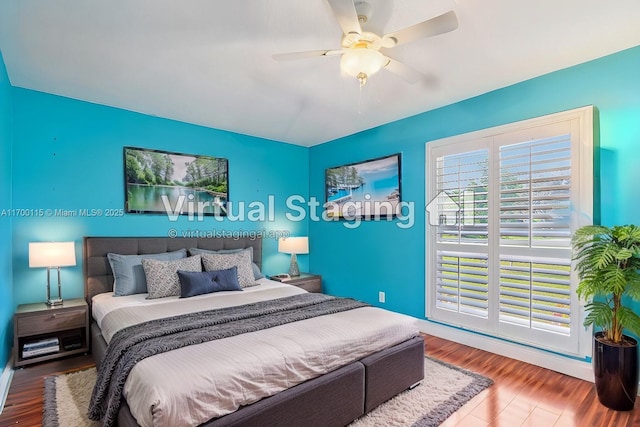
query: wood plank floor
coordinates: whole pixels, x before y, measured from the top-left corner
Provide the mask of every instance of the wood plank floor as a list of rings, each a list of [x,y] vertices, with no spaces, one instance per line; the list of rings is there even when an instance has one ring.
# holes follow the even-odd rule
[[[43,405],[44,378],[51,375],[69,372],[94,366],[93,359],[89,356],[83,355],[29,366],[15,371],[4,408],[0,417],[0,427],[19,426],[27,426],[31,427],[41,426]]]
[[[441,425],[448,427],[454,426],[465,427],[512,427],[516,426],[565,427],[606,427],[640,426],[640,404],[637,397],[634,411],[618,412],[606,408],[597,401],[594,384],[539,367],[427,335],[425,339],[427,355],[481,374],[494,380],[494,385],[479,394]]]
[[[559,427],[640,426],[640,404],[636,400],[636,408],[629,412],[618,412],[610,410],[600,405],[596,398],[593,384],[538,367],[431,336],[425,336],[426,354],[449,363],[480,373],[493,379],[495,384],[474,398],[445,422],[442,426],[451,427],[502,426],[509,427],[522,426]],[[15,372],[6,403],[0,418],[0,427],[17,426],[41,426],[42,410],[43,381],[46,376],[85,368],[93,365],[90,356],[79,356],[20,369]]]

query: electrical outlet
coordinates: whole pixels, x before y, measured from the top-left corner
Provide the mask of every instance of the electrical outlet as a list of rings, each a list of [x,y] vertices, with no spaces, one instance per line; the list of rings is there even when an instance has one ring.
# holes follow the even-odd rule
[[[381,303],[385,303],[385,292],[380,291],[379,294],[379,302]]]

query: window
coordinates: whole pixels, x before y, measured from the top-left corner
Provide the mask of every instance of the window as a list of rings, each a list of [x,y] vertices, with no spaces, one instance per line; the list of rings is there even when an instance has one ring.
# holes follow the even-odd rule
[[[573,230],[592,221],[593,199],[593,108],[588,107],[427,143],[427,198],[429,202],[426,230],[427,256],[426,287],[428,318],[518,342],[569,354],[580,354],[581,308],[574,291],[577,280],[571,264],[571,238]]]

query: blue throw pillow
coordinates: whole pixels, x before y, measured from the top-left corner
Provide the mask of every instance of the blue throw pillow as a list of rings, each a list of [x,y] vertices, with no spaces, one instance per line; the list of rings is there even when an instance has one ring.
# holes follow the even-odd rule
[[[180,283],[180,297],[184,298],[221,291],[241,291],[237,276],[237,268],[233,267],[225,270],[194,272],[179,270],[177,272]]]
[[[132,255],[125,255],[113,253],[108,253],[107,257],[109,261],[114,278],[114,296],[123,296],[148,292],[145,273],[141,263],[142,259],[167,260],[173,260],[186,258],[187,254],[186,249],[181,249],[177,251],[154,254]]]
[[[234,266],[230,268],[222,270],[217,270],[213,271],[217,274],[216,280],[223,289],[220,290],[228,290],[232,291],[237,290],[242,290],[240,285],[238,275],[237,268],[238,267]]]

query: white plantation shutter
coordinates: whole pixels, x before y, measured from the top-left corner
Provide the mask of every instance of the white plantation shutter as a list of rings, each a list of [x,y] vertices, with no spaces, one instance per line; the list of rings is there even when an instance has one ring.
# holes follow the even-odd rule
[[[555,137],[504,146],[499,147],[500,175],[500,245],[533,246],[546,246],[557,245],[566,247],[570,246],[570,224],[569,219],[571,196],[571,135],[560,135]]]
[[[444,156],[437,159],[437,186],[438,194],[437,198],[438,226],[438,240],[441,242],[487,244],[487,231],[488,227],[487,218],[488,150],[480,150],[456,155]]]
[[[535,343],[540,340],[559,346],[571,335],[571,242],[572,154],[571,133],[560,134],[497,147],[499,167],[499,296],[498,310],[499,322],[498,330],[501,336]],[[554,125],[548,132],[557,133],[566,130]]]
[[[480,254],[442,251],[438,251],[437,270],[437,306],[442,309],[458,313],[463,313],[484,318],[488,318],[488,256]]]
[[[570,268],[570,261],[566,259],[528,259],[524,257],[513,257],[505,256],[500,258],[499,303],[500,321],[532,329],[558,333],[566,336],[570,334],[571,297]]]
[[[575,292],[576,279],[571,262],[571,232],[583,225],[592,208],[592,143],[591,110],[587,108],[479,132],[472,135],[450,138],[427,145],[427,210],[427,317],[516,341],[575,355],[579,352],[580,308]]]
[[[433,213],[438,215],[436,223],[435,304],[450,321],[460,322],[459,316],[463,317],[462,322],[485,323],[489,322],[489,294],[488,199],[489,149],[481,149],[444,155],[436,158],[435,165],[436,196],[431,207]]]

